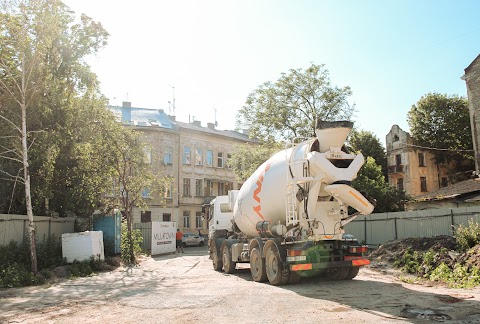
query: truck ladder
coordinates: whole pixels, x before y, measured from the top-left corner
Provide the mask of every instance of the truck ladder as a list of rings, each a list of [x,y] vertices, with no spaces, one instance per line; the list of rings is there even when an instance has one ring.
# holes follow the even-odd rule
[[[296,211],[296,203],[295,186],[295,182],[291,182],[293,183],[288,184],[286,188],[286,216],[287,214],[286,224],[287,226],[292,224],[295,225],[298,223],[298,219]]]

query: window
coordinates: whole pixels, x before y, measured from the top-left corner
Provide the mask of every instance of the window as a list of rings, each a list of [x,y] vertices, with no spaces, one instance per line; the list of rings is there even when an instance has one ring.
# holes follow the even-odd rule
[[[144,149],[144,162],[147,164],[151,164],[152,160],[152,152],[150,148],[148,147]]]
[[[448,186],[448,178],[446,177],[442,177],[441,182],[441,187],[445,187]]]
[[[186,146],[185,145],[183,156],[182,163],[186,165],[190,165],[191,163],[191,151],[190,147]]]
[[[398,178],[397,181],[397,189],[400,191],[404,191],[404,187],[403,178]]]
[[[421,192],[427,192],[427,181],[426,177],[420,177],[420,186]]]
[[[150,190],[148,188],[144,188],[146,189],[143,189],[142,194],[142,198],[150,198]]]
[[[168,222],[172,221],[171,220],[171,214],[169,213],[163,213],[163,217],[162,220]]]
[[[183,211],[183,227],[185,228],[189,228],[190,226],[190,211]]]
[[[217,167],[222,168],[223,168],[223,154],[222,152],[218,152],[217,159]]]
[[[418,153],[419,167],[423,167],[427,166],[425,164],[425,158],[424,153]]]
[[[210,180],[206,180],[206,184],[204,192],[205,196],[213,196],[213,182]]]
[[[147,222],[151,222],[151,211],[142,211],[141,214],[141,222],[143,223]]]
[[[164,198],[172,198],[172,183],[166,183],[163,187],[161,192],[161,196]]]
[[[226,164],[227,168],[232,169],[232,168],[229,164],[230,160],[231,162],[232,156],[229,152],[227,155],[227,159]]]
[[[227,194],[225,192],[225,183],[218,183],[218,194],[219,196]]]
[[[188,178],[184,178],[183,181],[183,196],[189,196],[191,195],[190,190],[190,179]]]
[[[206,153],[206,164],[208,167],[212,167],[213,165],[213,151],[209,150],[207,150]]]
[[[395,133],[393,140],[395,142],[399,141],[399,136],[396,134]]]
[[[197,210],[196,215],[196,226],[197,230],[198,228],[202,228],[202,216],[201,212],[198,212]]]
[[[402,164],[402,159],[400,154],[396,155],[395,154],[396,164],[398,166]]]
[[[172,165],[173,163],[173,148],[171,147],[165,147],[164,156],[164,164],[167,165]]]
[[[202,149],[198,148],[195,151],[195,165],[200,166],[204,165],[203,164],[203,153]]]
[[[196,179],[195,182],[195,196],[203,196],[202,193],[202,189],[203,183],[202,179]]]

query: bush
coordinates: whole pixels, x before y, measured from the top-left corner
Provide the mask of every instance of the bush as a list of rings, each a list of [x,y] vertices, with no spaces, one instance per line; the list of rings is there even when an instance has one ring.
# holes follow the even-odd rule
[[[480,243],[480,224],[476,221],[472,219],[468,219],[468,227],[461,224],[455,228],[455,232],[454,236],[457,242],[458,249],[461,251],[466,251],[471,248]]]
[[[15,287],[29,286],[35,284],[35,277],[30,271],[26,269],[24,265],[13,262],[4,267],[0,271],[0,287],[12,288]]]
[[[126,222],[122,222],[121,241],[121,258],[123,263],[129,265],[132,259],[130,251],[130,241],[128,237],[127,225]],[[139,255],[142,251],[141,244],[143,240],[142,234],[140,230],[136,229],[137,230],[132,230],[133,252],[135,256]]]

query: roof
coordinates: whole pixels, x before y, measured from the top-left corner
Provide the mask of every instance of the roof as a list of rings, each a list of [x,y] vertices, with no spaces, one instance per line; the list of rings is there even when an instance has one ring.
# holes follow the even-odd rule
[[[237,139],[242,141],[255,142],[259,142],[255,139],[251,139],[248,135],[235,131],[231,130],[222,130],[214,129],[206,127],[202,127],[191,123],[177,122],[176,123],[179,128],[183,128],[184,129],[197,131],[214,135],[224,136]]]
[[[170,119],[166,113],[161,109],[152,109],[131,107],[113,106],[106,107],[111,111],[118,120],[127,123],[130,121],[130,125],[141,127],[157,127],[169,129],[175,129],[175,126]]]
[[[445,187],[441,188],[438,190],[430,193],[415,197],[413,200],[414,202],[427,201],[439,200],[452,199],[460,199],[466,201],[475,201],[480,199],[480,181],[476,179],[470,179]]]

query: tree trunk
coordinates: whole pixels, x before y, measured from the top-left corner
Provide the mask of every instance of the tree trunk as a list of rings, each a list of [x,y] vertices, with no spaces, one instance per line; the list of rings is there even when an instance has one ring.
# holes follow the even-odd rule
[[[32,273],[36,274],[38,269],[37,268],[36,243],[35,230],[31,198],[30,176],[29,173],[28,150],[27,141],[26,118],[26,105],[24,101],[21,106],[22,116],[22,132],[21,136],[22,140],[22,147],[23,165],[25,184],[25,194],[27,214],[29,220],[28,225],[29,240],[31,261],[31,269]]]

